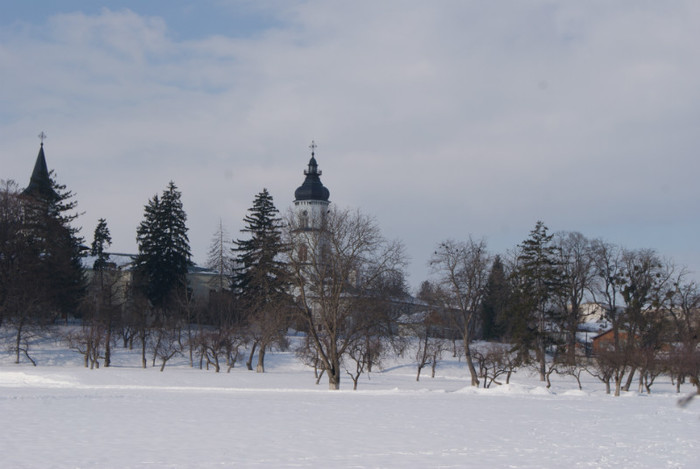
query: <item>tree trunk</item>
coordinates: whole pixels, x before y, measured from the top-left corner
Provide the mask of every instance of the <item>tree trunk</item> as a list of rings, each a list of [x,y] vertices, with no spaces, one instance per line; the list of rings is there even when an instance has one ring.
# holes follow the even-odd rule
[[[630,387],[634,376],[636,371],[636,367],[633,367],[630,372],[628,376],[627,380],[623,389],[625,392],[629,392]]]
[[[615,378],[615,390],[614,395],[615,397],[619,397],[621,392],[621,389],[622,375],[616,375]]]
[[[252,362],[255,350],[256,350],[258,343],[257,341],[254,341],[251,350],[249,357],[246,363],[246,366],[248,370],[252,371]]]
[[[106,333],[105,340],[105,345],[104,366],[108,368],[111,364],[111,334],[112,336],[111,326],[108,326]]]
[[[25,321],[23,317],[19,323],[17,327],[16,344],[16,357],[15,364],[19,364],[20,362],[20,353],[21,339]]]
[[[267,344],[261,344],[258,354],[258,360],[256,368],[256,372],[259,373],[264,373],[264,361]]]
[[[140,335],[142,347],[141,348],[142,368],[147,368],[146,351],[146,338],[145,329],[142,329]]]
[[[194,341],[192,337],[192,329],[190,324],[188,322],[188,339],[189,357],[190,367],[193,368],[194,366]]]
[[[471,386],[479,387],[479,382],[478,375],[471,358],[471,354],[470,345],[468,339],[464,341],[464,345],[465,357],[468,368],[470,373],[471,381]]]
[[[89,338],[88,336],[86,343],[86,350],[84,356],[84,367],[87,368],[89,367],[90,356],[91,352],[91,347],[90,343],[91,343]]]
[[[573,330],[569,332],[568,338],[567,351],[567,364],[574,366],[576,362],[576,328],[573,328]]]
[[[329,382],[329,390],[340,390],[340,364],[339,360],[333,360],[331,368],[326,370],[328,376]]]
[[[546,352],[543,338],[541,340],[541,344],[538,344],[537,358],[539,363],[539,373],[540,381],[542,382],[546,381]]]
[[[367,373],[371,373],[372,371],[372,349],[369,336],[366,336],[366,355]],[[355,390],[356,388],[356,383],[355,385]]]

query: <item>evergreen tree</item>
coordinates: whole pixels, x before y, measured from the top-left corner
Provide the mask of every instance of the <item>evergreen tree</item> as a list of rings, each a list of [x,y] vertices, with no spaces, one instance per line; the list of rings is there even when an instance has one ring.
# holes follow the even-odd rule
[[[77,308],[85,291],[85,274],[81,259],[85,255],[84,239],[78,235],[80,230],[71,225],[79,215],[75,210],[77,206],[74,194],[63,185],[56,182],[54,171],[48,173],[50,189],[39,191],[24,191],[23,196],[25,239],[29,247],[39,259],[36,265],[36,279],[43,283],[44,294],[36,295],[45,298],[47,309],[60,313],[65,317],[69,314],[76,314]]]
[[[521,324],[525,326],[518,331],[522,334],[518,338],[522,349],[526,349],[534,344],[536,357],[539,364],[540,380],[545,381],[546,350],[552,335],[548,334],[548,325],[554,317],[551,308],[551,299],[561,286],[561,272],[557,261],[558,257],[557,247],[552,244],[553,235],[548,234],[548,228],[539,220],[534,229],[530,232],[530,236],[519,246],[521,251],[518,257],[517,278],[518,290],[516,296],[518,300],[517,308],[521,318]]]
[[[266,188],[254,198],[253,207],[248,210],[249,214],[244,219],[246,225],[242,232],[251,234],[249,239],[235,241],[236,263],[233,279],[233,289],[241,306],[245,310],[253,335],[254,341],[253,352],[258,344],[260,346],[257,371],[262,373],[265,348],[276,340],[281,339],[287,326],[285,306],[287,306],[289,281],[285,263],[279,259],[286,249],[281,236],[282,223],[272,199]]]
[[[93,242],[92,242],[90,254],[96,257],[92,268],[96,271],[102,271],[105,267],[109,259],[109,254],[105,252],[105,248],[111,245],[112,241],[111,235],[105,219],[104,218],[100,218],[94,232]]]
[[[211,286],[218,291],[222,291],[228,287],[234,266],[234,261],[232,253],[232,243],[227,232],[220,219],[218,230],[213,234],[208,253],[206,267],[216,272],[216,276]]]
[[[16,331],[14,344],[11,348],[16,354],[16,362],[19,363],[21,353],[31,360],[28,351],[28,343],[25,339],[26,333],[33,327],[50,323],[59,316],[78,315],[78,306],[85,292],[85,276],[81,261],[83,254],[83,240],[78,236],[79,230],[70,224],[79,216],[73,211],[77,205],[73,194],[57,182],[46,168],[42,146],[35,171],[28,188],[19,193],[9,185],[3,189],[2,237],[9,237],[3,242],[1,282],[0,291],[0,307]]]
[[[267,189],[263,189],[256,197],[253,203],[253,207],[248,210],[249,214],[244,219],[246,226],[240,232],[251,234],[250,239],[234,241],[235,246],[233,250],[237,253],[236,260],[237,266],[234,270],[233,284],[236,291],[240,296],[249,298],[249,304],[262,306],[275,295],[285,293],[288,284],[285,265],[279,258],[285,249],[281,236],[282,221]]]
[[[482,335],[485,340],[499,339],[503,337],[507,318],[507,311],[510,300],[510,288],[500,256],[496,255],[493,262],[486,286],[485,296],[481,308],[481,313]]]
[[[152,305],[157,308],[166,310],[173,293],[186,289],[186,275],[191,262],[191,255],[187,233],[186,217],[181,200],[181,195],[172,180],[160,198],[156,194],[145,207],[144,218],[137,230],[137,242],[140,250],[135,263],[140,283]]]

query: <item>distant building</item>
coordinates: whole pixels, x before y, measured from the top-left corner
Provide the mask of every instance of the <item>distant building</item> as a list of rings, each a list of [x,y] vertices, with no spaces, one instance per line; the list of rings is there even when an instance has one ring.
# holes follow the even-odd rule
[[[329,198],[330,194],[329,190],[324,186],[320,179],[322,172],[318,169],[318,165],[315,156],[315,150],[316,146],[314,142],[310,145],[311,151],[311,157],[308,164],[308,168],[304,171],[305,179],[302,185],[295,190],[294,210],[301,222],[301,227],[309,229],[319,229],[330,204]]]
[[[297,249],[299,258],[302,262],[306,262],[309,249],[318,249],[322,244],[322,240],[317,236],[322,236],[322,229],[324,218],[328,212],[330,192],[323,184],[320,179],[322,173],[319,169],[315,156],[315,144],[312,140],[311,149],[311,157],[308,164],[308,168],[304,171],[305,178],[301,186],[296,189],[293,211],[297,225],[298,241]]]

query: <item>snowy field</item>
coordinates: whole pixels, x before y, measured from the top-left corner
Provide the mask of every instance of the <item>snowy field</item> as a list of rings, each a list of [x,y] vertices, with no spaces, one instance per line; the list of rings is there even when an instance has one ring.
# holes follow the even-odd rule
[[[523,371],[513,376],[512,384],[485,390],[469,388],[464,363],[452,358],[442,362],[434,379],[428,375],[415,382],[415,368],[409,357],[384,364],[384,369],[363,377],[356,392],[348,376],[341,384],[342,391],[328,392],[326,379],[317,387],[312,370],[301,365],[291,353],[269,353],[266,374],[256,374],[238,366],[228,374],[190,368],[184,358],[171,362],[162,373],[156,368],[140,369],[138,355],[117,348],[115,366],[92,371],[81,367],[81,357],[57,344],[42,344],[34,352],[38,367],[25,363],[16,366],[8,353],[0,354],[0,418],[5,432],[0,442],[0,468],[77,468],[304,467],[405,468],[410,467],[543,468],[700,468],[700,398],[684,409],[677,406],[678,397],[667,378],[654,385],[650,396],[630,392],[618,398],[605,395],[603,383],[586,376],[581,392],[570,378],[555,377],[551,391]]]

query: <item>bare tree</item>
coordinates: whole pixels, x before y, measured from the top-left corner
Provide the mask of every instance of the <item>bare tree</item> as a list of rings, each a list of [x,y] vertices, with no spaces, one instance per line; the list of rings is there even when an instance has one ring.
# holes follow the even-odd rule
[[[490,257],[487,252],[485,240],[475,241],[470,238],[467,242],[445,241],[439,244],[430,261],[433,271],[438,277],[438,283],[443,293],[441,299],[446,314],[453,326],[460,332],[463,343],[465,358],[471,377],[472,386],[479,386],[478,375],[473,363],[470,345],[474,337],[481,304],[484,294],[489,273]]]
[[[84,323],[79,329],[69,332],[65,337],[65,341],[69,348],[77,352],[83,356],[84,366],[91,369],[98,368],[100,365],[99,360],[104,356],[100,353],[101,347],[104,343],[105,336],[102,329],[100,329],[99,325],[94,323]]]
[[[318,385],[325,371],[325,368],[317,349],[312,342],[310,335],[306,335],[303,341],[299,344],[295,350],[296,355],[304,364],[313,368],[316,381],[316,385]]]
[[[595,272],[591,246],[591,242],[580,233],[576,232],[560,232],[555,234],[554,242],[559,256],[559,264],[561,271],[561,284],[555,297],[560,313],[560,325],[566,336],[566,360],[571,365],[575,365],[576,357],[576,334],[583,317],[583,311],[581,306],[587,293],[591,290]]]
[[[670,262],[661,260],[654,250],[648,249],[626,250],[622,254],[625,267],[625,283],[622,289],[621,293],[626,305],[626,324],[628,331],[627,347],[629,347],[632,367],[627,376],[627,381],[623,389],[628,392],[636,370],[640,370],[640,379],[646,371],[646,366],[651,364],[656,354],[660,349],[665,317],[662,311],[662,304],[666,301],[670,280],[674,274],[675,266]]]
[[[670,318],[670,326],[666,340],[669,350],[665,361],[665,368],[670,374],[676,385],[677,392],[680,392],[680,384],[688,377],[695,385],[700,394],[700,352],[697,347],[700,342],[700,288],[694,280],[688,279],[690,273],[685,269],[681,269],[674,277],[669,289],[666,293],[662,308],[666,317]]]
[[[359,340],[349,345],[341,362],[345,367],[346,373],[349,375],[353,382],[353,390],[357,390],[358,382],[360,377],[365,371],[370,361],[370,353],[373,345],[369,345],[366,341]],[[351,363],[353,365],[348,368]]]
[[[11,330],[14,338],[7,348],[15,355],[15,363],[20,363],[22,355],[36,366],[36,362],[30,355],[30,347],[38,333],[53,319],[55,309],[52,303],[52,293],[48,279],[49,272],[43,261],[48,228],[39,233],[39,229],[29,222],[25,212],[38,212],[33,205],[24,200],[16,183],[10,180],[0,182],[0,261],[0,324]],[[46,219],[46,226],[50,220]]]
[[[224,362],[227,367],[228,373],[235,365],[239,358],[240,350],[245,344],[245,338],[241,333],[240,329],[233,327],[211,327],[202,328],[194,338],[194,348],[198,350],[200,354],[200,369],[206,359],[206,370],[208,370],[211,365],[218,374]]]
[[[595,270],[596,274],[593,285],[593,294],[597,302],[603,306],[606,319],[610,322],[613,334],[613,342],[612,349],[600,354],[594,358],[595,368],[594,375],[606,383],[606,389],[612,377],[615,384],[615,396],[619,396],[622,386],[622,382],[629,368],[630,352],[626,345],[626,340],[621,340],[621,336],[627,338],[627,333],[622,334],[626,319],[624,308],[620,304],[622,291],[626,284],[623,257],[623,250],[618,246],[599,240],[593,240],[593,251]]]
[[[376,278],[388,272],[402,270],[406,262],[403,247],[398,241],[390,242],[383,238],[375,221],[361,212],[331,208],[312,229],[299,217],[289,214],[287,222],[286,240],[292,248],[289,254],[289,265],[296,298],[296,309],[299,322],[304,324],[310,340],[329,379],[329,390],[339,389],[342,357],[355,344],[366,337],[367,313],[362,307],[361,292],[366,291],[365,286],[373,283]]]
[[[234,266],[234,259],[232,255],[232,251],[233,243],[221,220],[216,231],[213,235],[209,248],[206,265],[207,268],[215,272],[211,282],[211,287],[216,291],[220,292],[230,288],[232,274]]]
[[[604,383],[606,387],[606,393],[611,394],[611,381],[614,375],[619,368],[619,365],[615,359],[615,355],[614,351],[609,352],[603,351],[592,358],[585,367],[585,370],[592,376],[598,379]]]
[[[433,310],[428,310],[421,314],[419,320],[412,324],[408,325],[417,339],[416,359],[417,365],[417,370],[416,381],[419,381],[422,369],[431,364],[433,378],[437,364],[441,358],[446,346],[443,340],[437,336],[435,329],[441,325],[442,321],[437,311]]]
[[[22,210],[19,197],[19,188],[13,180],[0,180],[0,247],[2,248],[0,258],[0,326],[9,318],[14,292],[13,282],[17,281],[16,274],[19,267],[21,250],[22,216]]]
[[[149,347],[152,351],[153,367],[157,358],[161,361],[160,371],[163,372],[167,362],[174,357],[182,353],[181,330],[168,324],[164,324],[159,327],[155,327],[149,337]]]
[[[492,343],[477,351],[474,355],[479,366],[479,374],[483,381],[483,388],[489,388],[492,383],[499,385],[504,384],[496,380],[505,374],[506,377],[505,384],[509,384],[510,378],[520,364],[518,358],[517,353],[513,351],[511,346],[506,344],[498,344]]]

